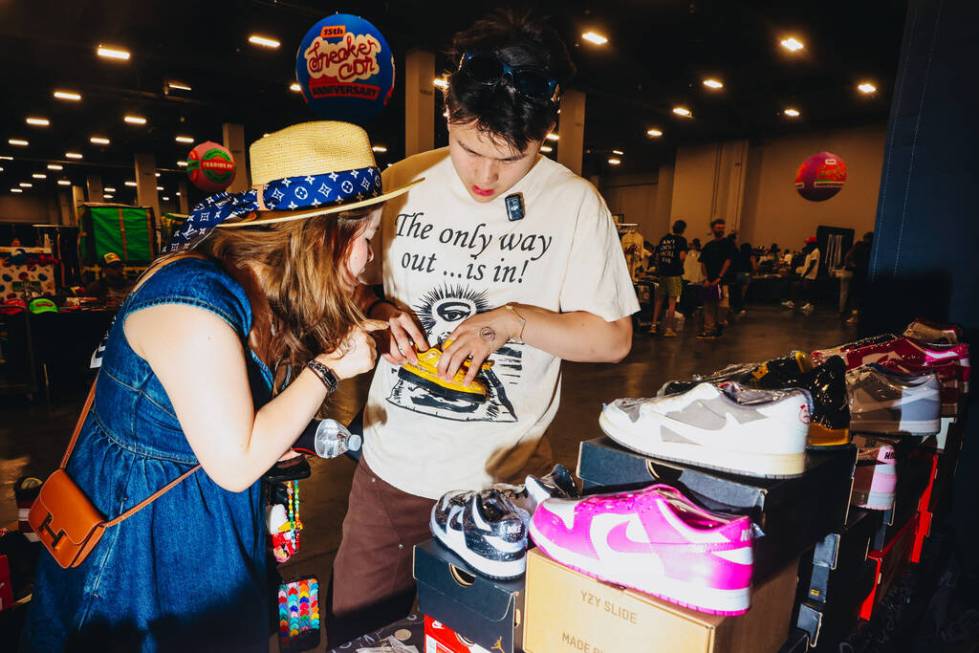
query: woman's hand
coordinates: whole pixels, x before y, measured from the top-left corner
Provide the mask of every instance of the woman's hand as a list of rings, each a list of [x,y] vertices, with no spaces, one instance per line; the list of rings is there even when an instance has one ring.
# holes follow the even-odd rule
[[[330,368],[340,380],[353,377],[373,369],[377,356],[376,343],[370,333],[388,328],[388,324],[378,320],[367,320],[362,326],[353,328],[341,342],[340,346],[332,352],[318,356],[317,360]]]
[[[389,363],[399,366],[407,362],[418,363],[417,352],[427,350],[429,346],[424,333],[412,314],[402,310],[390,302],[382,302],[373,314],[382,315],[387,322],[389,333],[386,338],[380,338],[381,353]]]
[[[453,341],[450,346],[444,350],[438,365],[439,376],[446,380],[451,379],[467,359],[471,359],[464,383],[470,384],[479,372],[482,364],[489,356],[510,340],[519,337],[523,324],[513,311],[501,308],[476,314],[460,324],[448,338]]]

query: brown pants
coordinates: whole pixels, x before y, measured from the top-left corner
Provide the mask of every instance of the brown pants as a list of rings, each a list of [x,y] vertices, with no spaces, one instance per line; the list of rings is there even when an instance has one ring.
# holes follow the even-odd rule
[[[429,519],[435,501],[404,492],[378,478],[362,459],[355,473],[349,498],[348,509],[342,528],[342,540],[334,562],[327,628],[327,636],[331,647],[336,646],[402,618],[410,612],[414,599],[413,546],[430,538]]]

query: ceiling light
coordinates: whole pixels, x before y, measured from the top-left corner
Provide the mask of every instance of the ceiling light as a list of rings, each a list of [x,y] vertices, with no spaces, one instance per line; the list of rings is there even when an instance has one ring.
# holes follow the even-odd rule
[[[23,193],[23,190],[19,188],[12,188],[9,190],[13,193]]]
[[[63,180],[58,180],[57,183],[60,186],[71,186],[71,182],[69,180],[65,180],[61,179]]]
[[[687,108],[683,106],[677,106],[672,109],[672,113],[678,116],[686,118],[692,118],[692,112]]]
[[[3,172],[4,168],[3,170],[3,167],[0,167],[0,172]]]
[[[30,116],[25,119],[26,124],[31,126],[42,127],[46,127],[50,126],[50,122],[47,118]]]
[[[138,115],[127,114],[124,116],[124,120],[127,124],[136,125],[144,125],[148,122],[146,118]]]
[[[194,143],[194,139],[192,136],[184,135],[177,135],[174,140],[179,143],[190,144]]]
[[[170,197],[168,196],[162,196],[161,200],[168,201],[170,200]]]
[[[8,156],[0,156],[0,160],[5,160],[10,161],[14,160],[14,157]]]
[[[254,34],[249,36],[248,41],[250,43],[257,46],[272,49],[276,49],[280,47],[280,42],[273,38]]]
[[[161,186],[157,186],[156,189],[158,191],[162,191],[165,189]]]
[[[91,136],[90,139],[90,143],[97,145],[110,145],[110,139],[100,136]]]
[[[541,152],[545,153],[549,153],[553,152],[553,147],[546,145],[542,145],[540,149]]]
[[[713,78],[709,78],[702,81],[703,86],[713,90],[718,90],[723,88],[724,84],[719,80]]]
[[[659,129],[655,128],[650,128],[646,133],[648,137],[654,138],[658,138],[663,135],[663,131]]]
[[[74,91],[58,90],[53,91],[53,97],[60,100],[68,101],[77,102],[82,100],[82,95]]]
[[[177,191],[176,194],[177,197],[181,196],[181,192],[179,191]]]
[[[787,50],[794,53],[799,51],[805,48],[805,44],[800,40],[793,36],[784,38],[780,41],[780,45]]]
[[[121,61],[128,61],[130,58],[130,52],[124,49],[116,47],[106,46],[100,44],[97,49],[97,53],[99,57]]]
[[[545,138],[549,141],[555,142],[559,141],[559,135],[554,133],[548,133]]]
[[[608,44],[608,38],[601,34],[593,31],[589,31],[582,34],[582,38],[587,41],[595,45],[602,46]]]
[[[21,182],[17,185],[23,188],[32,188],[33,184],[29,182]]]
[[[386,146],[380,145],[374,145],[371,150],[377,153],[386,153],[388,150]]]
[[[613,149],[612,152],[614,154],[620,156],[624,155],[624,151],[619,150],[617,149]]]
[[[610,157],[608,160],[608,164],[613,166],[617,166],[621,164],[621,159],[614,157]]]
[[[157,172],[155,173],[155,177],[159,178],[161,175],[161,173]]]
[[[114,195],[110,194],[104,194],[103,197],[103,199],[109,200],[114,199]]]
[[[130,187],[136,187],[137,185],[138,184],[134,181],[125,181],[124,184],[125,186]]]
[[[878,89],[873,83],[866,81],[861,83],[856,87],[860,92],[866,95],[871,95],[876,93]]]
[[[63,166],[59,164],[49,164],[46,166],[48,170],[55,171],[59,171],[63,170]]]
[[[188,163],[184,160],[178,160],[175,164],[179,167],[187,167]]]
[[[26,140],[18,138],[9,138],[8,143],[13,146],[24,147],[29,146],[29,142]]]
[[[793,118],[798,118],[801,114],[799,110],[795,108],[790,107],[783,110],[783,114],[788,117]]]
[[[114,193],[118,190],[114,187],[105,187],[104,190],[104,192],[109,193]]]
[[[31,178],[43,180],[47,178],[47,175],[43,173],[33,173]]]
[[[293,92],[300,93],[302,92],[302,88],[298,82],[292,82],[289,87],[289,90]]]
[[[189,92],[193,90],[190,85],[176,80],[168,80],[167,85],[168,89],[185,91]]]
[[[83,155],[81,153],[73,152],[66,152],[65,156],[69,159],[75,160],[79,160],[83,159]]]
[[[443,90],[447,90],[449,86],[449,83],[447,79],[443,77],[433,79],[433,84],[434,86]]]

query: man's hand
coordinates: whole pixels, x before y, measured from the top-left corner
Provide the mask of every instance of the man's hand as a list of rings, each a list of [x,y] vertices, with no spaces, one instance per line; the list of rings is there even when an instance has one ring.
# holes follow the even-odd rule
[[[486,359],[510,340],[519,337],[523,323],[513,312],[503,307],[494,310],[474,315],[460,324],[449,337],[452,343],[442,354],[438,367],[439,376],[445,380],[451,379],[467,359],[471,361],[464,381],[466,385],[472,383]]]

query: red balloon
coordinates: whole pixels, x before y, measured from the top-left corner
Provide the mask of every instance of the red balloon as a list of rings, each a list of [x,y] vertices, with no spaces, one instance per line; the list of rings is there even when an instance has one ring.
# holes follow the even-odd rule
[[[233,181],[236,171],[235,161],[230,151],[218,143],[208,141],[195,146],[191,151],[187,160],[187,174],[190,181],[199,189],[208,193],[214,193],[222,191],[228,187]]]
[[[795,180],[795,186],[800,195],[805,199],[816,202],[828,200],[836,195],[843,187],[847,179],[847,167],[842,158],[832,153],[824,151],[811,156],[802,163],[797,172]]]

